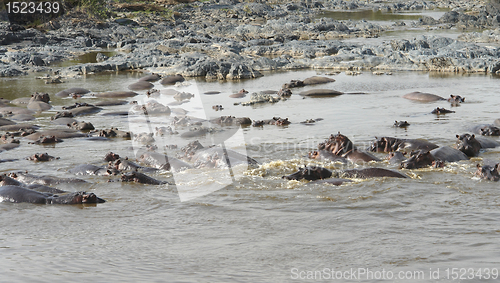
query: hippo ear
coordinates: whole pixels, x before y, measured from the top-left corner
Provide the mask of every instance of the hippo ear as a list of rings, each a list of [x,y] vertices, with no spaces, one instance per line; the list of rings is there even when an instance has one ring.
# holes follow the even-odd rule
[[[475,134],[471,134],[473,135],[470,137],[475,138]]]
[[[479,170],[481,168],[480,164],[476,164],[476,166]]]
[[[456,138],[459,138],[459,135],[457,133]]]
[[[496,171],[497,171],[500,164],[500,163],[496,163],[498,164],[495,164],[494,169]]]

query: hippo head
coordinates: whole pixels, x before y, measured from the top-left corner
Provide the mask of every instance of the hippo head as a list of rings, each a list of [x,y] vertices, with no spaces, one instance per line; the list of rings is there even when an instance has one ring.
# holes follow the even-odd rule
[[[350,140],[339,132],[338,134],[334,135],[332,134],[326,142],[318,144],[318,149],[323,150],[323,149],[331,152],[335,155],[341,156],[342,155],[355,149],[357,149],[356,148]]]
[[[47,103],[49,103],[50,99],[49,94],[47,93],[34,92],[36,93],[32,95],[30,101],[41,101]]]
[[[325,179],[331,177],[332,173],[331,171],[325,168],[319,167],[310,167],[308,166],[303,168],[299,168],[299,171],[296,172],[287,176],[283,176],[282,178],[290,180],[299,180],[304,179],[312,181],[315,180],[321,179]]]
[[[479,166],[481,165],[477,164],[477,170],[474,174],[480,177],[480,178],[485,179],[492,181],[499,181],[500,179],[500,175],[498,171],[498,166],[499,168],[500,163],[497,163],[497,164],[493,166],[487,165]]]
[[[54,195],[50,197],[50,203],[55,204],[81,204],[85,203],[89,204],[98,203],[103,203],[106,201],[105,200],[98,197],[93,193],[89,193],[81,191],[79,192],[71,193],[66,195],[58,196],[59,195]]]
[[[457,139],[458,139],[456,143],[456,148],[464,153],[469,157],[471,157],[476,156],[481,148],[481,144],[475,139],[475,135],[473,133],[472,135],[468,134],[463,134],[461,135],[456,135]]]
[[[381,137],[383,138],[376,139],[368,149],[369,151],[376,152],[392,152],[398,150],[400,146],[403,142],[403,140],[397,138],[387,137]]]
[[[485,126],[481,128],[480,129],[480,133],[481,135],[494,136],[500,136],[500,128],[494,126],[488,125],[489,126]]]
[[[119,155],[112,152],[110,152],[106,154],[104,158],[106,162],[107,161],[114,161],[119,159],[120,157]]]
[[[411,169],[413,169],[422,168],[433,164],[434,161],[437,161],[429,151],[418,150],[420,151],[415,151],[410,153],[410,158],[404,161],[400,164],[400,168]]]
[[[312,151],[308,153],[308,157],[311,159],[321,159],[321,157],[319,151]]]
[[[456,106],[460,103],[464,102],[465,100],[465,98],[460,96],[461,95],[450,95],[450,98],[448,98],[448,102],[449,102],[453,105],[451,106]]]

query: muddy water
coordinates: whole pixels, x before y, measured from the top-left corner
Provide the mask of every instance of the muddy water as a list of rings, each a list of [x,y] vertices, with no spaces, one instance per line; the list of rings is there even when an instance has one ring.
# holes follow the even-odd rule
[[[396,282],[399,271],[423,271],[425,281],[430,281],[429,271],[439,270],[440,279],[447,279],[446,268],[492,268],[499,268],[500,252],[498,245],[500,196],[497,183],[478,180],[473,177],[476,162],[500,162],[500,148],[488,150],[473,160],[449,164],[443,169],[402,170],[411,178],[358,180],[341,186],[317,185],[280,179],[305,164],[318,164],[333,169],[341,168],[340,164],[312,162],[304,156],[332,133],[342,132],[362,149],[377,136],[393,136],[403,138],[423,138],[443,146],[453,144],[456,134],[464,133],[472,126],[500,119],[499,77],[480,75],[459,76],[438,74],[402,73],[378,76],[366,72],[358,76],[334,75],[335,82],[320,87],[355,93],[327,98],[303,98],[296,93],[312,88],[295,89],[291,98],[277,103],[252,106],[233,105],[250,98],[235,99],[227,97],[243,88],[249,91],[276,90],[285,82],[318,74],[310,71],[270,73],[259,79],[227,83],[191,81],[189,86],[173,87],[180,91],[197,92],[191,102],[179,105],[191,115],[210,118],[222,115],[247,116],[254,120],[287,116],[293,123],[284,127],[272,126],[242,128],[244,139],[234,143],[234,147],[243,150],[262,164],[256,168],[244,168],[233,184],[191,201],[181,202],[175,186],[135,185],[112,181],[118,177],[84,177],[90,184],[60,187],[69,190],[88,190],[107,200],[105,204],[64,206],[0,203],[0,237],[2,281],[15,282],[39,281],[66,282],[75,278],[97,282],[288,282],[307,275],[306,271],[319,271],[325,280],[329,271],[369,270],[374,272],[391,271]],[[109,150],[134,159],[134,147],[142,146],[129,140],[95,141],[72,139],[52,146],[30,145],[24,139],[18,149],[0,153],[0,158],[19,158],[18,162],[0,163],[0,173],[22,170],[41,175],[69,176],[68,169],[82,163],[102,164],[103,155]],[[76,100],[52,96],[57,91],[74,86],[85,87],[93,91],[124,90],[141,75],[137,73],[112,73],[72,80],[60,85],[46,85],[32,77],[0,80],[1,95],[8,99],[30,95],[34,91],[50,92],[54,109],[38,115],[35,124],[54,128],[48,117]],[[227,171],[195,169],[176,175],[166,171],[151,175],[155,178],[195,186],[212,185]],[[99,114],[77,118],[94,123],[95,128],[114,127],[125,129],[137,126],[138,117],[128,118],[101,115],[113,111],[128,111],[131,105],[105,107]],[[431,92],[445,97],[455,93],[466,97],[466,103],[452,109],[448,102],[419,103],[406,100],[400,96],[413,91]],[[22,158],[37,152],[45,152],[62,158],[46,163],[33,163]],[[436,107],[451,109],[457,113],[438,116],[429,113]],[[170,117],[151,117],[151,126],[167,124]],[[411,124],[406,130],[392,127],[394,120],[406,120]],[[396,169],[385,162],[356,165],[360,168],[371,166]],[[186,143],[192,140],[172,137],[166,143]],[[311,118],[325,119],[311,125],[298,123]],[[162,96],[155,99],[164,103],[174,102],[172,97]],[[100,99],[86,97],[75,101],[93,103]],[[141,95],[128,100],[147,101],[143,90]],[[221,104],[225,109],[216,112],[211,106]],[[203,95],[207,91],[221,91],[214,95]],[[166,88],[155,82],[155,87],[162,90]],[[199,140],[206,146],[209,138]]]

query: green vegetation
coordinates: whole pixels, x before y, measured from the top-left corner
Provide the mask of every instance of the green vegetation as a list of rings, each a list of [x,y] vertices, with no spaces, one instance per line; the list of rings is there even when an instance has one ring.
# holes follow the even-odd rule
[[[106,18],[109,12],[106,1],[98,0],[79,0],[77,6],[82,9],[88,12],[91,16],[102,19]]]

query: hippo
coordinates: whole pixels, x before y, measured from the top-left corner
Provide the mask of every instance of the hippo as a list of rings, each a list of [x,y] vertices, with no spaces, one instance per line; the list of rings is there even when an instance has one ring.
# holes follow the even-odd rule
[[[410,99],[408,100],[413,100],[423,102],[431,102],[435,101],[446,100],[446,99],[440,96],[433,94],[420,92],[416,91],[418,92],[414,92],[403,95],[403,98]]]
[[[151,172],[155,172],[159,169],[154,168],[146,167],[141,166],[131,161],[126,158],[124,159],[121,158],[114,161],[109,162],[108,167],[108,168],[120,171],[120,172],[127,171],[134,171]]]
[[[78,122],[76,121],[69,124],[67,124],[67,126],[73,129],[83,131],[90,131],[95,129],[91,122],[83,122],[85,121]]]
[[[409,169],[416,169],[426,167],[430,165],[437,164],[436,160],[432,154],[428,151],[422,150],[417,150],[419,151],[414,151],[410,153],[410,158],[400,163],[400,168]]]
[[[139,81],[155,82],[161,79],[161,76],[155,73],[151,73],[153,74],[147,75],[145,76],[140,78]]]
[[[438,107],[432,111],[431,110],[431,114],[436,114],[438,115],[451,113],[455,113],[455,111],[450,110],[443,108]]]
[[[291,80],[290,83],[286,83],[282,85],[282,89],[288,89],[292,88],[301,87],[305,86],[304,82],[300,80]]]
[[[81,164],[75,167],[67,171],[69,172],[76,175],[90,175],[105,176],[109,176],[116,175],[119,173],[117,169],[111,168],[105,168],[94,165],[88,164]]]
[[[489,136],[500,136],[500,128],[497,127],[493,125],[488,125],[479,125],[475,127],[472,128],[472,132],[482,135]]]
[[[366,162],[373,161],[379,161],[381,160],[372,155],[368,153],[359,151],[347,137],[339,133],[335,135],[332,134],[329,139],[322,143],[318,144],[318,150],[326,150],[331,152],[335,155],[343,157],[354,163],[358,161],[362,161]]]
[[[71,88],[64,90],[63,90],[55,94],[55,96],[60,97],[67,97],[73,94],[81,95],[89,93],[90,91],[86,89],[82,88],[74,87],[75,88]]]
[[[311,89],[313,90],[304,91],[299,93],[299,95],[303,96],[316,97],[329,97],[338,96],[344,94],[343,92],[327,89]]]
[[[216,105],[212,106],[212,110],[213,109],[216,111],[222,111],[224,109],[222,105]]]
[[[394,125],[392,126],[397,127],[405,128],[408,127],[410,124],[406,121],[395,121]]]
[[[0,117],[0,126],[13,125],[17,123],[15,122],[10,120],[2,117]]]
[[[163,85],[174,85],[178,82],[182,82],[186,80],[185,79],[182,75],[176,74],[178,75],[172,75],[164,77],[160,82]]]
[[[438,145],[429,142],[425,140],[415,139],[402,139],[391,137],[381,137],[373,142],[372,144],[368,149],[369,151],[376,152],[388,152],[408,150],[420,150],[420,149],[429,151],[435,148],[438,148]]]
[[[37,140],[41,137],[49,137],[53,136],[58,139],[76,138],[81,137],[85,137],[86,135],[82,133],[72,129],[51,129],[43,131],[37,132],[36,132],[25,137],[28,139],[33,141]]]
[[[286,88],[281,88],[277,93],[278,96],[283,97],[290,97],[292,95],[292,91],[290,89]]]
[[[140,113],[144,113],[146,115],[161,114],[165,115],[169,115],[171,114],[171,110],[169,107],[162,104],[154,100],[150,100],[143,105],[137,105],[132,108],[132,110]]]
[[[447,101],[451,103],[452,106],[457,106],[461,103],[465,101],[465,98],[462,97],[458,95],[450,95],[450,97]]]
[[[338,177],[347,178],[354,178],[363,179],[381,177],[405,178],[407,178],[407,176],[399,172],[393,170],[381,168],[365,168],[363,169],[355,169],[341,170],[340,172],[336,172],[334,176]]]
[[[124,98],[133,97],[138,95],[138,93],[131,91],[111,91],[107,92],[99,93],[94,94],[95,97],[104,98]]]
[[[53,107],[49,104],[50,98],[48,93],[43,93],[35,92],[31,97],[27,105],[27,109],[35,111],[45,111],[50,109]]]
[[[65,195],[57,195],[49,193],[44,193],[18,186],[12,185],[9,185],[0,187],[0,199],[4,202],[20,203],[24,202],[38,204],[71,204],[94,203],[103,203],[106,201],[98,197],[93,193],[79,192],[69,193]]]
[[[186,92],[179,92],[175,94],[174,94],[173,98],[178,101],[188,100],[194,97],[194,94]]]
[[[493,140],[490,138],[480,136],[476,136],[475,139],[481,144],[481,148],[494,148],[500,146],[500,142]]]
[[[333,82],[335,82],[335,79],[329,78],[327,77],[313,76],[303,80],[303,84],[307,86],[308,85],[323,84]]]
[[[115,161],[121,158],[120,157],[119,155],[112,152],[109,152],[105,155],[104,160],[108,162],[113,161]]]
[[[65,106],[61,108],[64,110],[72,110],[70,111],[73,116],[87,115],[94,114],[101,111],[103,109],[90,104],[84,103],[75,103],[74,105],[70,106]]]
[[[178,132],[173,130],[172,127],[168,126],[164,127],[155,127],[155,134],[156,136],[160,136],[173,135],[178,134]]]
[[[194,168],[190,164],[173,157],[169,157],[163,154],[154,152],[143,152],[137,159],[137,161],[146,165],[159,169],[164,170],[181,171],[187,169]]]
[[[68,124],[72,124],[74,122],[79,122],[76,119],[72,118],[65,117],[52,119],[52,116],[51,118],[51,123],[58,125],[63,125],[67,126]],[[69,111],[68,113],[70,113]]]
[[[242,98],[246,97],[246,93],[247,95],[248,93],[249,92],[244,89],[242,89],[237,93],[229,95],[230,98]]]
[[[19,121],[28,121],[35,120],[35,117],[33,115],[27,114],[18,114],[14,115],[8,117],[12,120]],[[42,111],[41,109],[40,111]]]
[[[317,151],[313,151],[308,153],[308,157],[311,159],[314,159],[322,161],[327,160],[334,162],[348,163],[346,158],[335,155],[331,152],[326,150],[319,150]]]
[[[312,125],[317,122],[320,121],[325,120],[322,118],[317,118],[313,119],[307,119],[303,121],[300,122],[301,124]]]
[[[51,144],[56,143],[63,142],[63,140],[58,138],[55,136],[44,136],[42,135],[37,139],[32,142],[28,142],[28,144]]]
[[[439,160],[447,162],[457,162],[463,160],[468,160],[468,156],[466,154],[459,150],[448,146],[444,146],[431,150],[430,152],[434,157],[437,160]],[[435,165],[439,164],[437,161]],[[438,166],[441,167],[443,166]]]
[[[66,183],[88,183],[84,180],[75,178],[59,178],[51,176],[38,176],[23,172],[16,172],[14,173],[10,173],[8,176],[20,182],[28,185],[33,184],[38,184],[48,186],[56,185]]]
[[[456,135],[457,139],[458,139],[456,143],[455,148],[461,151],[467,155],[469,157],[473,157],[478,155],[480,150],[482,147],[479,141],[476,140],[474,134],[471,135],[466,133],[461,135]]]
[[[122,173],[121,180],[123,182],[133,182],[145,184],[158,185],[167,184],[171,185],[171,184],[165,181],[160,181],[150,177],[142,173],[136,172],[128,172],[123,174]]]
[[[14,131],[18,131],[35,130],[39,129],[40,127],[36,125],[24,123],[20,123],[22,124],[16,124],[0,126],[0,131],[7,131],[11,132]]]
[[[233,167],[241,164],[248,165],[258,165],[258,162],[254,159],[250,157],[232,150],[228,149],[224,149],[215,145],[214,147],[199,149],[190,157],[190,161],[194,163],[194,168],[224,168]]]
[[[389,152],[387,159],[391,165],[402,164],[400,163],[408,158],[405,155],[408,153],[406,152],[394,151],[396,152]]]
[[[498,166],[499,168],[500,163],[498,163],[493,166],[487,165],[480,166],[479,164],[476,165],[477,169],[475,173],[475,175],[480,177],[480,178],[492,181],[499,181],[500,179],[500,175],[498,171]]]
[[[48,153],[37,153],[33,155],[26,158],[27,160],[34,161],[51,161],[57,159],[59,159],[59,157],[56,157],[48,155]]]
[[[307,166],[303,168],[301,168],[296,172],[286,176],[281,177],[289,180],[298,180],[305,179],[311,181],[330,178],[332,175],[332,171],[322,167],[315,167]]]
[[[119,130],[116,128],[111,128],[109,129],[105,129],[97,131],[92,131],[88,134],[92,136],[93,136],[109,138],[120,138],[131,139],[132,135],[130,132]]]
[[[154,86],[153,84],[147,81],[142,80],[139,80],[139,81],[132,84],[128,86],[128,90],[129,89],[133,91],[146,90],[153,88]]]
[[[134,134],[134,141],[144,144],[146,144],[150,145],[155,143],[155,140],[153,136],[153,133],[147,133],[143,132],[143,133]]]

